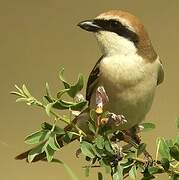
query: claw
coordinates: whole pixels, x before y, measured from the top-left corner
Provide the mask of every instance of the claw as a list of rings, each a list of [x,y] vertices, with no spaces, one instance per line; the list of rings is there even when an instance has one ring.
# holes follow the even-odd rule
[[[151,155],[145,150],[144,153],[144,157],[145,155],[146,162],[144,166],[147,167],[152,166],[154,162],[154,161]]]

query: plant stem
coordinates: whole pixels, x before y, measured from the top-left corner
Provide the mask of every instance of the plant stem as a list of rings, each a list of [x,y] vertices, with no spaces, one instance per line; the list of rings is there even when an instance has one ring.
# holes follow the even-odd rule
[[[177,162],[174,166],[174,168],[177,168],[179,166],[179,162]]]
[[[157,145],[157,149],[156,153],[155,160],[157,163],[159,151],[160,143],[160,139]]]
[[[63,117],[51,110],[50,111],[50,112],[56,119],[57,120],[63,121],[63,122],[68,125],[71,123],[69,123],[63,119]],[[39,101],[36,101],[36,105],[38,105],[38,106],[43,108],[44,109],[47,107]]]

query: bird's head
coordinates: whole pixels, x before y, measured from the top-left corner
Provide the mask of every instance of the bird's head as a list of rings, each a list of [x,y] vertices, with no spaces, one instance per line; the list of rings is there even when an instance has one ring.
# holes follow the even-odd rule
[[[108,54],[120,54],[127,55],[133,53],[138,53],[144,56],[150,56],[148,52],[151,52],[153,57],[155,53],[152,47],[150,40],[146,31],[143,25],[138,18],[131,14],[130,13],[118,10],[112,10],[101,14],[95,18],[91,20],[82,21],[77,25],[79,26],[83,29],[87,31],[93,32],[96,36],[103,53]]]

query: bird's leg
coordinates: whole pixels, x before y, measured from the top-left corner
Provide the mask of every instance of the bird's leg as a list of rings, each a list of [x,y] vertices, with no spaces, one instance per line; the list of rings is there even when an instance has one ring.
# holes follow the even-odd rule
[[[131,137],[135,142],[136,143],[139,145],[141,142],[141,138],[138,134],[138,126],[135,126],[130,129],[125,131],[125,134]]]
[[[131,143],[132,141],[134,145],[135,144],[134,148],[135,147],[139,148],[137,147],[139,146],[141,142],[141,138],[138,134],[139,130],[138,132],[138,126],[135,126],[130,129],[126,131],[125,132],[127,138],[125,139],[129,142],[128,143],[132,145]],[[153,160],[152,157],[146,149],[145,148],[144,152],[143,152],[146,159],[146,166],[151,166],[149,165],[153,164]],[[130,142],[129,140],[130,138]]]

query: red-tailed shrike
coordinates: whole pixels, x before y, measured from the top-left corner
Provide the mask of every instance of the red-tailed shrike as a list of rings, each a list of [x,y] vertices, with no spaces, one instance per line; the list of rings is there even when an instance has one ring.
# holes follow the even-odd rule
[[[127,120],[127,122],[119,126],[119,130],[129,130],[136,126],[143,121],[146,115],[150,109],[152,104],[156,88],[159,84],[163,82],[164,77],[164,73],[161,61],[160,60],[151,43],[149,36],[140,20],[135,16],[123,11],[116,10],[112,10],[101,14],[92,20],[83,21],[78,24],[81,28],[94,34],[100,46],[102,54],[101,58],[99,59],[91,72],[88,80],[86,92],[86,98],[89,102],[89,107],[94,108],[96,107],[96,90],[99,86],[103,86],[109,98],[109,101],[104,108],[112,113],[124,115]],[[75,120],[79,128],[81,128],[84,132],[88,132],[88,128],[89,108],[81,113]],[[28,152],[23,153],[16,158],[21,159],[27,157]],[[39,155],[37,159],[41,158]],[[71,128],[69,127],[65,129]]]

